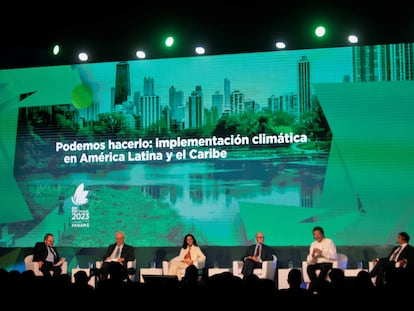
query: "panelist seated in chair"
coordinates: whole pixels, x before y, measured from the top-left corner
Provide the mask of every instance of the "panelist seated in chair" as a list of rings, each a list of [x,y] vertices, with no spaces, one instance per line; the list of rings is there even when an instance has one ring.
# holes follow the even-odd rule
[[[325,237],[325,233],[323,228],[319,226],[315,226],[312,231],[313,236],[314,240],[311,244],[309,248],[309,252],[307,256],[307,270],[306,272],[309,277],[310,281],[309,288],[313,291],[318,291],[319,284],[324,284],[329,272],[333,266],[333,262],[336,261],[338,256],[336,246],[333,240],[329,238]],[[319,271],[319,274],[316,272]]]
[[[273,254],[275,254],[274,250],[269,246],[264,243],[264,236],[263,232],[257,232],[255,236],[256,243],[251,245],[246,248],[246,251],[242,258],[243,264],[242,271],[243,279],[253,274],[254,269],[258,268],[262,268],[263,261],[273,261]]]
[[[115,243],[109,245],[103,257],[103,261],[102,265],[100,269],[100,274],[101,280],[106,280],[112,271],[119,271],[118,267],[112,267],[115,265],[120,265],[122,274],[126,280],[129,274],[130,275],[135,273],[135,271],[129,271],[135,268],[128,268],[128,262],[136,260],[135,259],[134,249],[131,245],[125,244],[125,233],[121,231],[117,231],[115,234]]]
[[[185,235],[181,249],[180,247],[179,255],[171,259],[168,263],[168,268],[167,275],[177,276],[178,280],[181,280],[184,275],[186,267],[193,265],[198,269],[202,269],[205,267],[206,257],[197,243],[195,236],[189,233]]]
[[[54,237],[52,233],[46,233],[43,242],[37,242],[34,247],[33,252],[33,261],[38,263],[39,269],[45,277],[51,277],[53,273],[53,277],[58,277],[62,272],[62,265],[66,259],[60,256],[55,246],[54,248]]]
[[[405,232],[399,232],[397,238],[398,245],[392,248],[391,252],[385,257],[373,259],[372,262],[374,266],[370,273],[371,277],[376,277],[375,284],[378,287],[382,287],[386,286],[388,287],[409,285],[414,277],[414,247],[409,244],[410,236]]]

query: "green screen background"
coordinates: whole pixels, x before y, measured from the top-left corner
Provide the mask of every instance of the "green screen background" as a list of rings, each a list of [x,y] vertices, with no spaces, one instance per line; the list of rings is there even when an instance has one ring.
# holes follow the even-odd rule
[[[165,162],[161,161],[134,162],[122,167],[114,163],[82,165],[63,164],[63,154],[54,150],[56,140],[69,142],[88,138],[88,142],[114,140],[126,141],[138,137],[155,140],[170,137],[165,123],[157,124],[158,131],[114,131],[110,127],[95,129],[76,128],[41,115],[39,107],[78,110],[78,117],[88,118],[88,106],[92,102],[99,107],[99,113],[109,113],[116,100],[117,66],[126,62],[116,62],[0,70],[0,171],[2,176],[0,189],[2,244],[7,247],[32,247],[47,231],[57,235],[58,245],[72,247],[104,247],[112,242],[114,230],[125,230],[130,244],[141,247],[179,246],[185,233],[192,232],[197,236],[199,244],[207,246],[237,246],[251,243],[256,231],[265,231],[267,244],[277,246],[307,246],[311,241],[311,229],[320,224],[337,245],[381,245],[394,243],[398,231],[413,232],[413,167],[414,143],[412,138],[414,113],[414,87],[409,74],[414,68],[405,56],[400,75],[376,75],[368,80],[359,78],[354,47],[346,47],[152,60],[128,61],[130,89],[127,102],[137,103],[138,96],[151,94],[158,98],[161,107],[169,106],[169,91],[172,86],[184,93],[184,105],[201,85],[203,107],[211,112],[213,93],[224,94],[224,79],[230,81],[230,92],[239,91],[245,95],[244,102],[253,102],[256,108],[241,119],[262,113],[270,97],[283,97],[298,103],[302,81],[299,62],[305,56],[309,63],[308,80],[313,103],[319,103],[332,135],[331,139],[317,140],[315,127],[304,127],[299,121],[266,123],[273,128],[254,128],[259,132],[283,132],[306,133],[309,139],[308,144],[299,144],[227,147],[228,159]],[[220,119],[212,119],[209,125],[181,132],[188,138],[210,135],[249,135],[256,123],[233,124],[229,121],[219,130]],[[89,211],[88,227],[73,227],[71,217],[73,203],[71,199],[80,183],[88,193],[88,201],[83,208]],[[58,215],[57,199],[60,193],[65,193],[64,214]],[[153,90],[144,89],[144,79],[153,78]],[[26,123],[37,123],[36,131]],[[376,46],[380,50],[393,46]]]

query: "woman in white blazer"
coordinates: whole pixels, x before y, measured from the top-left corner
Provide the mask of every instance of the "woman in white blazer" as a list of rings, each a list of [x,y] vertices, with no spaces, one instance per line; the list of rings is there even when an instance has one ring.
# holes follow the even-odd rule
[[[185,271],[188,266],[193,265],[200,269],[205,268],[206,257],[197,243],[196,238],[191,234],[189,233],[184,236],[183,244],[180,250],[179,255],[170,260],[168,272],[169,275],[176,275],[180,281],[183,276]]]

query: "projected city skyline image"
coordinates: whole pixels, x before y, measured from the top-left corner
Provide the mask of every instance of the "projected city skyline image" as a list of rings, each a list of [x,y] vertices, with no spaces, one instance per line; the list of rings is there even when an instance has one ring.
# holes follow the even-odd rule
[[[111,241],[113,232],[122,227],[128,234],[130,243],[137,246],[171,246],[179,244],[185,232],[194,232],[203,245],[231,246],[248,244],[257,229],[266,231],[268,245],[307,245],[311,229],[315,224],[324,225],[339,245],[367,245],[388,243],[396,230],[401,228],[392,207],[397,204],[409,213],[410,192],[412,169],[409,159],[414,146],[404,133],[413,129],[409,117],[413,116],[411,78],[394,75],[384,76],[382,65],[361,57],[368,50],[378,56],[403,47],[399,45],[386,45],[227,55],[189,58],[101,63],[0,71],[2,80],[7,81],[10,97],[2,121],[8,127],[3,136],[3,146],[8,146],[1,157],[14,160],[2,166],[10,189],[2,194],[6,202],[13,202],[13,210],[4,209],[4,225],[15,238],[15,247],[29,247],[46,228],[59,233],[59,244],[64,246],[93,247],[105,246]],[[396,178],[405,185],[397,188],[390,182]],[[394,127],[378,134],[386,124]],[[390,98],[398,104],[398,112],[390,102]],[[404,227],[406,231],[414,225],[408,221]],[[350,228],[356,232],[355,237],[347,234]],[[64,211],[58,214],[60,202]],[[360,241],[361,234],[367,239]]]

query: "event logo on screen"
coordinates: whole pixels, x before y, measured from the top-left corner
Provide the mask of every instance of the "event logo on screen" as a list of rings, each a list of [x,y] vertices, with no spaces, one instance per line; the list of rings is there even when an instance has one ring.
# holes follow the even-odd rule
[[[82,182],[77,188],[74,194],[71,198],[73,204],[72,209],[72,227],[89,227],[89,210],[84,207],[88,200],[87,196],[89,192],[84,190],[84,185]]]

